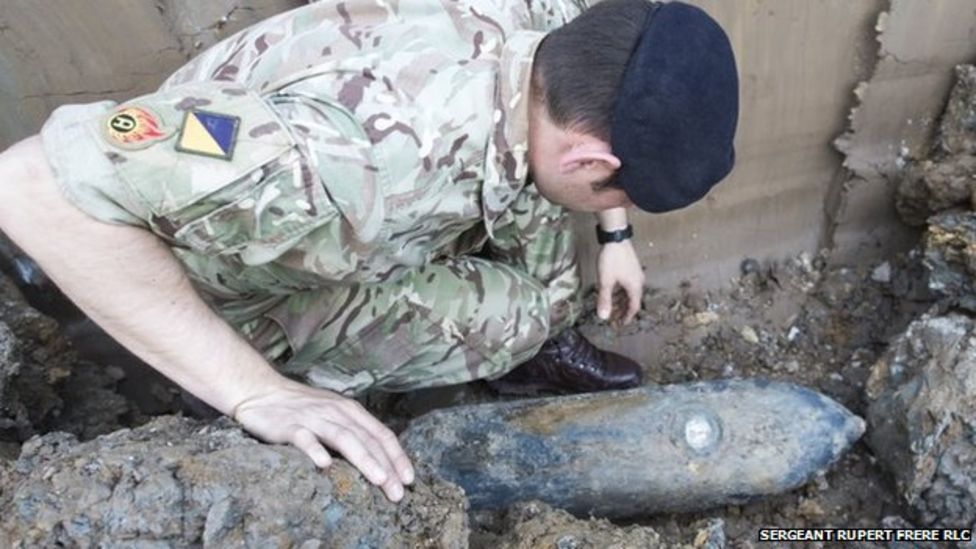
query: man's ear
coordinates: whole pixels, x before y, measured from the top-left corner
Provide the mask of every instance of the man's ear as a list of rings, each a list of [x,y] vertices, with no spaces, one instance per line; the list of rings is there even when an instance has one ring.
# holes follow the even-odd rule
[[[561,174],[568,174],[580,169],[590,169],[595,168],[610,172],[617,170],[621,164],[620,160],[610,152],[610,148],[608,144],[601,142],[596,143],[580,144],[569,149],[562,153],[559,160],[559,170]]]

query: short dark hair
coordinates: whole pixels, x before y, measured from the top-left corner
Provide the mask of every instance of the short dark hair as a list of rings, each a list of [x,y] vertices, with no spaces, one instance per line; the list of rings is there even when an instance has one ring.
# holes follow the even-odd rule
[[[618,87],[630,57],[643,31],[645,20],[654,3],[647,0],[604,0],[597,3],[567,24],[549,33],[539,45],[535,56],[532,79],[532,92],[534,97],[542,99],[550,117],[560,128],[573,128],[609,142],[611,125]]]

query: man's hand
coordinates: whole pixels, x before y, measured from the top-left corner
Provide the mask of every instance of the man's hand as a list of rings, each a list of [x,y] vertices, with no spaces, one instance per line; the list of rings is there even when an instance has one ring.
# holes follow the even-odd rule
[[[43,270],[82,310],[131,352],[209,405],[241,422],[248,431],[270,442],[292,443],[307,453],[317,465],[327,466],[331,459],[321,443],[337,449],[372,482],[381,486],[391,500],[402,498],[402,484],[412,481],[413,471],[394,434],[367,413],[358,403],[330,392],[306,387],[281,375],[198,296],[176,258],[162,241],[142,228],[106,224],[89,217],[63,197],[57,186],[39,139],[34,136],[0,154],[0,229],[37,261]]]
[[[622,320],[624,325],[630,323],[640,308],[645,277],[635,250],[630,240],[602,244],[597,261],[598,286],[597,313],[602,320]],[[601,228],[605,231],[621,230],[628,226],[627,213],[626,209],[621,207],[601,211],[596,214]],[[628,298],[627,312],[613,311],[613,293],[618,285],[626,291]]]
[[[628,307],[626,313],[622,315],[624,324],[630,323],[640,308],[645,278],[639,260],[631,242],[629,240],[620,242],[603,244],[598,257],[597,268],[599,292],[597,302],[597,314],[603,321],[611,318],[613,303],[613,292],[618,285],[624,289],[628,296]]]
[[[234,408],[233,417],[251,433],[268,442],[292,444],[306,453],[318,467],[327,468],[333,461],[325,446],[336,449],[371,482],[382,488],[390,500],[399,501],[403,496],[403,485],[413,483],[414,471],[395,434],[375,418],[356,401],[326,390],[312,388],[284,378],[282,383],[263,394],[246,399]]]

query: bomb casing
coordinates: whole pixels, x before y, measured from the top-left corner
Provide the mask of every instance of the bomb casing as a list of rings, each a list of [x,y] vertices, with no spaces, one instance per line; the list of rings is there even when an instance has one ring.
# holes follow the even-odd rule
[[[464,487],[473,509],[499,509],[519,501],[537,499],[581,516],[623,517],[695,510],[741,502],[794,489],[831,465],[864,433],[864,421],[830,398],[794,384],[761,380],[711,381],[590,394],[483,404],[437,410],[414,420],[400,438],[415,460],[428,464],[441,476]]]

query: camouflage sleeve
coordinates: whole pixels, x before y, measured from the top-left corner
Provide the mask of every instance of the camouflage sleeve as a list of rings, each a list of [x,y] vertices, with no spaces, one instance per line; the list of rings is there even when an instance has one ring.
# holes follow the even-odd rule
[[[62,194],[77,207],[100,221],[116,224],[125,224],[146,227],[145,213],[139,201],[115,171],[111,156],[107,156],[99,145],[98,137],[93,134],[98,131],[98,124],[115,106],[115,102],[106,101],[85,105],[65,105],[54,111],[45,124],[40,134],[48,161]]]
[[[307,151],[294,142],[292,122],[280,116],[266,98],[238,84],[222,82],[196,82],[140,97],[113,108],[111,102],[90,107],[73,106],[58,111],[45,126],[43,137],[64,194],[81,209],[104,221],[135,224],[147,227],[170,244],[202,254],[232,257],[248,266],[271,262],[311,231],[340,217],[317,173],[308,165]]]
[[[508,14],[513,20],[518,22],[518,27],[528,30],[547,31],[560,27],[576,17],[588,8],[593,0],[461,0],[470,4],[470,12],[484,12],[489,5],[493,5],[503,13]],[[309,3],[335,3],[343,0],[310,0]],[[425,0],[436,6],[441,4],[435,0]]]
[[[548,32],[566,24],[587,9],[589,0],[488,0],[467,0],[471,5],[471,11],[484,11],[486,4],[493,4],[503,14],[520,29]]]
[[[588,8],[589,0],[516,0],[526,3],[530,16],[532,30],[549,31],[564,25],[579,15]]]

